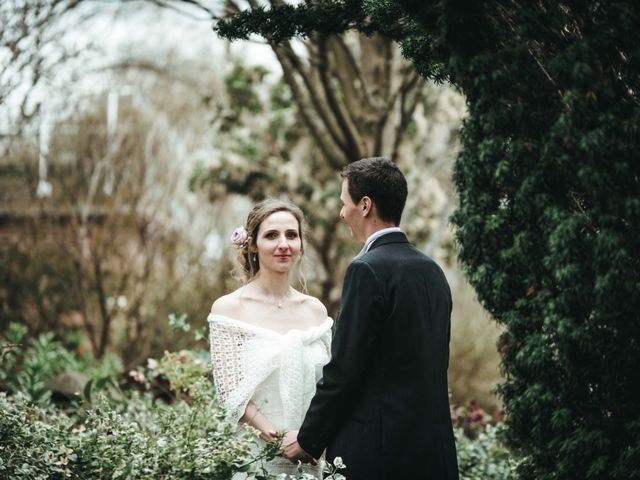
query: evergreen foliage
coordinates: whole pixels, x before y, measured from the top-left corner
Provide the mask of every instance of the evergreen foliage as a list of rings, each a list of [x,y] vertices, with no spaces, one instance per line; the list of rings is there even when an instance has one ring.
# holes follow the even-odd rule
[[[521,479],[623,479],[640,478],[640,419],[634,385],[640,380],[636,366],[640,363],[640,211],[640,95],[640,3],[629,1],[493,2],[481,1],[368,0],[307,2],[299,6],[246,12],[218,25],[218,32],[229,38],[244,38],[255,32],[273,41],[317,31],[332,33],[351,27],[366,33],[378,32],[397,40],[422,75],[451,82],[466,94],[470,114],[463,128],[463,151],[457,161],[455,175],[460,204],[452,219],[458,228],[459,258],[483,305],[506,329],[500,343],[505,381],[500,389],[508,416],[507,436],[512,448],[526,458],[517,468]]]

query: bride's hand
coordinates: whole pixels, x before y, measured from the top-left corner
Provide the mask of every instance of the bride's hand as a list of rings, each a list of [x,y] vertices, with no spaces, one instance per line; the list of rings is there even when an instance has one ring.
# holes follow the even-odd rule
[[[301,448],[297,440],[298,431],[287,431],[284,435],[282,443],[283,451],[283,456],[293,463],[300,461],[303,463],[310,463],[313,465],[317,465],[317,461]]]
[[[279,433],[275,430],[268,430],[270,431],[260,433],[260,438],[265,441],[272,441],[282,437],[282,434]]]

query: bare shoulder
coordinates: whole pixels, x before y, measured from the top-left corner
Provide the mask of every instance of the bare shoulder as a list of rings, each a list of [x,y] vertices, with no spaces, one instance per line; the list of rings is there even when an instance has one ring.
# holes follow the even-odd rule
[[[304,294],[300,294],[303,295],[304,301],[305,306],[310,310],[314,319],[314,323],[319,324],[323,323],[327,319],[328,315],[327,310],[325,306],[318,298]]]
[[[229,294],[219,297],[213,304],[211,308],[211,313],[216,315],[220,315],[229,316],[233,317],[233,314],[237,313],[241,305],[240,301],[240,297],[238,294],[238,290],[237,290]]]

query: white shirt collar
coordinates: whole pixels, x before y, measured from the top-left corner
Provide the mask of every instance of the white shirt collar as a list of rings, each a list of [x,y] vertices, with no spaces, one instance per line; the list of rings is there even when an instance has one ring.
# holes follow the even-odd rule
[[[398,232],[402,233],[402,230],[398,227],[389,227],[377,231],[370,235],[366,241],[362,249],[358,255],[358,257],[368,252],[371,246],[377,239],[386,234]]]

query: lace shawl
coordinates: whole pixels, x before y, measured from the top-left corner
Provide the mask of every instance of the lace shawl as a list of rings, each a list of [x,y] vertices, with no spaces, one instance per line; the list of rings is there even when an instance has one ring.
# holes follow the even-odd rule
[[[247,404],[252,397],[257,387],[274,372],[279,369],[279,392],[286,423],[292,425],[300,425],[313,394],[318,378],[318,367],[328,363],[330,356],[331,328],[333,321],[329,318],[321,324],[308,330],[291,330],[285,334],[280,333],[221,315],[209,314],[211,356],[216,389],[219,401],[227,413],[229,422],[237,423],[244,413]],[[309,348],[316,342],[321,342],[323,349]]]

